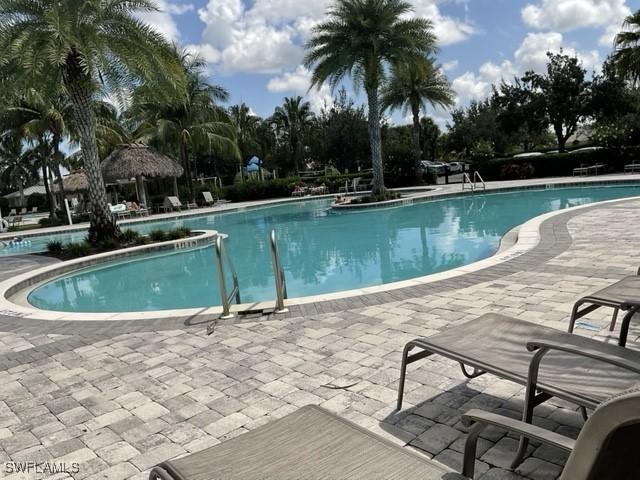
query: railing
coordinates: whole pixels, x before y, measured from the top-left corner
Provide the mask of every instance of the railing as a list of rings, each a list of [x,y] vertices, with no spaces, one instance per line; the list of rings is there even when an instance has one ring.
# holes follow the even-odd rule
[[[276,296],[276,303],[274,313],[283,313],[288,311],[285,306],[284,301],[287,297],[286,281],[283,268],[281,264],[277,246],[275,230],[271,230],[270,235],[270,247],[274,274],[275,278]]]
[[[477,183],[479,180],[482,185],[484,191],[485,189],[486,191],[486,184],[482,177],[478,171],[474,171],[473,182],[474,180],[474,187],[477,188]]]
[[[228,236],[221,234],[219,234],[216,239],[215,249],[216,259],[216,265],[217,269],[220,293],[223,308],[223,312],[221,318],[225,319],[234,317],[230,310],[231,310],[231,303],[234,298],[236,304],[241,304],[240,289],[237,274],[230,258],[226,253],[224,246],[224,240]],[[228,295],[225,279],[225,270],[224,263],[225,257],[232,276],[233,286],[232,291]]]
[[[471,190],[474,191],[479,188],[479,184],[481,185],[483,190],[486,190],[486,184],[482,177],[478,171],[473,171],[473,181],[468,173],[463,173],[462,189],[465,190],[468,184]]]

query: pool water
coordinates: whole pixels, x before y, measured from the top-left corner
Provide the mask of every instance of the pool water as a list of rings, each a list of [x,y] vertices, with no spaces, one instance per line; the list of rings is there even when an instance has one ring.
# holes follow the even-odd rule
[[[309,201],[161,223],[163,227],[185,226],[194,229],[213,229],[230,235],[225,244],[238,273],[242,302],[274,300],[275,292],[268,240],[269,230],[275,229],[290,298],[334,292],[400,281],[452,269],[489,257],[497,251],[501,237],[512,228],[540,214],[599,201],[640,195],[640,185],[526,190],[514,192],[466,195],[393,208],[342,212],[330,210],[328,200]],[[31,304],[42,309],[75,312],[123,312],[205,307],[220,304],[215,268],[213,246],[176,253],[150,255],[107,264],[68,275],[37,288],[27,298]],[[158,228],[158,224],[145,224],[135,228],[143,232]]]

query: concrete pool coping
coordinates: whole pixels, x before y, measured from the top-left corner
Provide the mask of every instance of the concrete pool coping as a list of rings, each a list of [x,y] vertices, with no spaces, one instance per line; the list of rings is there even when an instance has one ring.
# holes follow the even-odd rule
[[[499,251],[491,257],[454,269],[398,282],[319,295],[287,299],[284,304],[288,307],[301,307],[352,298],[392,292],[413,287],[423,286],[477,272],[496,266],[522,256],[535,248],[541,240],[541,224],[554,217],[569,214],[585,209],[613,203],[640,199],[640,197],[630,197],[593,203],[547,213],[533,218],[504,234]],[[17,280],[24,281],[26,277],[38,276],[41,270],[49,270],[49,266],[0,283],[0,313],[10,316],[49,321],[81,321],[85,322],[102,321],[125,321],[156,320],[182,318],[192,319],[201,317],[214,318],[222,314],[222,306],[199,308],[135,312],[103,313],[76,312],[72,313],[41,310],[34,307],[15,303],[16,296],[22,295],[15,286]],[[274,308],[274,301],[266,301],[232,306],[232,312],[238,314],[263,311],[267,313]],[[23,288],[25,301],[29,291]],[[12,287],[13,296],[6,293]]]

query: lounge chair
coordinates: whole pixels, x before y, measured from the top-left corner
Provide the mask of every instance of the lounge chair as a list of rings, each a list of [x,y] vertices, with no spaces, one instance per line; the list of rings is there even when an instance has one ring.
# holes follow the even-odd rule
[[[20,212],[20,215],[24,216],[25,215],[28,213],[28,209],[25,207],[23,207]]]
[[[610,397],[628,389],[640,381],[640,353],[596,340],[498,314],[490,313],[432,336],[413,340],[406,344],[402,358],[397,404],[398,411],[402,408],[406,371],[409,364],[436,354],[459,362],[466,378],[474,378],[489,373],[527,387],[522,420],[530,424],[535,407],[553,397],[557,397],[579,406],[584,417],[588,408],[593,409]],[[416,348],[422,351],[410,354]],[[474,370],[469,372],[466,367],[470,367]],[[520,456],[525,449],[519,449]]]
[[[30,214],[34,215],[38,213],[38,208],[39,207],[36,206],[32,207]]]
[[[478,437],[487,426],[494,426],[569,452],[569,457],[559,480],[619,480],[636,478],[640,465],[637,440],[640,434],[640,393],[634,389],[604,402],[585,424],[578,438],[574,440],[536,426],[480,410],[472,410],[463,415],[462,422],[471,428],[465,446],[462,476],[447,467],[372,433],[317,406],[306,406],[293,413],[215,446],[175,460],[165,461],[151,470],[149,480],[264,480],[268,479],[289,480],[388,480],[460,480],[473,478]]]
[[[14,208],[12,209],[11,209],[8,216],[10,217],[12,216],[16,216],[17,214],[17,212],[15,208]]]
[[[519,435],[530,440],[535,440],[570,453],[559,480],[622,480],[638,478],[640,470],[640,447],[638,443],[640,436],[640,384],[609,399],[599,406],[593,414],[586,422],[575,440],[542,428],[495,414],[479,410],[472,410],[463,415],[462,422],[470,428],[466,443],[463,464],[463,475],[473,479],[477,438],[487,426],[497,427]]]
[[[613,308],[613,312],[610,327],[610,331],[614,330],[616,325],[618,314],[620,310],[627,312],[622,323],[618,344],[624,348],[626,344],[631,318],[640,310],[636,305],[640,300],[640,268],[637,275],[625,277],[621,280],[590,295],[583,297],[576,302],[573,308],[568,331],[573,332],[577,320],[599,308],[604,306]],[[583,305],[588,305],[583,308]]]
[[[178,199],[178,197],[173,196],[169,196],[165,198],[163,206],[165,212],[168,211],[181,211],[183,207],[183,206],[182,202]]]
[[[302,197],[306,195],[306,187],[302,186],[296,186],[291,195],[294,197]]]
[[[625,165],[625,170],[624,168],[625,173],[633,173],[640,172],[640,161],[633,160],[631,164],[629,164]]]
[[[6,218],[7,221],[10,227],[15,227],[20,225],[23,221],[23,217],[20,215],[14,215]]]
[[[206,191],[202,192],[202,193],[204,200],[204,201],[207,206],[211,206],[215,205],[216,201],[216,200],[211,193],[211,192]]]
[[[578,176],[588,175],[589,171],[589,167],[585,164],[581,164],[581,166],[573,169],[573,176],[579,175]]]
[[[455,480],[464,478],[448,468],[409,450],[370,433],[358,426],[318,407],[306,406],[293,413],[215,446],[178,459],[164,462],[151,469],[149,480],[210,480],[214,479],[235,480],[325,480],[370,480],[403,479]]]

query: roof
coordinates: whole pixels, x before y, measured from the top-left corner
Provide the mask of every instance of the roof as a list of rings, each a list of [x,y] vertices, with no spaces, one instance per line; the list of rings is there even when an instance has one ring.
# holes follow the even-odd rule
[[[45,195],[46,191],[44,185],[35,185],[28,187],[24,188],[24,196],[26,197],[30,196],[34,194],[40,194]],[[4,198],[10,199],[13,198],[20,198],[20,192],[16,191],[11,193],[4,196]]]
[[[170,177],[179,177],[183,175],[184,171],[181,165],[167,156],[143,144],[135,143],[118,146],[103,162],[101,166],[105,180],[110,181],[115,181],[121,179],[129,179],[139,175],[150,178],[157,177],[163,178]]]

